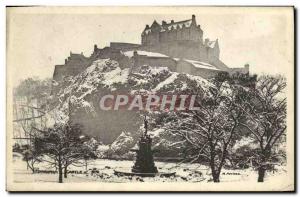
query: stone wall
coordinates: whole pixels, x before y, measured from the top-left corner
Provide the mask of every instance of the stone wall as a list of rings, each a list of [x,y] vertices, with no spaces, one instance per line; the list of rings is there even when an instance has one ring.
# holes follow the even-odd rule
[[[170,71],[176,72],[176,61],[171,58],[165,57],[152,57],[140,55],[136,55],[133,57],[134,63],[132,69],[132,71],[136,71],[135,70],[140,68],[141,66],[146,65],[153,67],[168,67]]]
[[[194,60],[204,61],[208,61],[207,54],[207,52],[205,48],[201,43],[202,42],[186,41],[174,41],[176,42],[166,43],[162,43],[158,45],[152,45],[142,46],[141,45],[140,50],[148,51],[161,53],[175,58],[182,58]]]
[[[193,65],[185,61],[181,60],[180,59],[177,63],[176,67],[176,71],[179,73],[184,73],[191,74],[193,70]]]
[[[232,74],[236,73],[240,73],[245,74],[249,73],[249,64],[245,64],[247,65],[244,65],[244,67],[234,68],[230,68],[229,72]]]
[[[209,63],[215,66],[219,69],[223,71],[229,72],[230,70],[230,68],[226,65],[219,59],[217,57],[211,56],[208,62]]]
[[[189,74],[191,75],[200,76],[206,79],[207,79],[214,77],[218,72],[222,72],[218,70],[205,69],[203,68],[196,67],[190,63],[186,61],[182,60],[177,61],[176,72]]]
[[[53,75],[53,79],[56,81],[60,81],[65,76],[74,76],[83,71],[91,63],[90,59],[86,57],[82,54],[76,54],[70,53],[70,56],[66,59],[65,60],[65,64],[63,65],[56,65],[54,71]]]
[[[135,54],[133,58],[132,57],[133,61],[132,72],[138,71],[141,67],[141,66],[146,65],[153,67],[168,67],[170,71],[174,72],[191,74],[192,75],[200,76],[204,78],[210,78],[214,77],[217,73],[221,71],[222,70],[217,70],[201,68],[196,67],[192,64],[190,62],[186,61],[183,59],[176,60],[172,58],[168,57],[154,57],[142,55],[139,55]]]
[[[55,65],[53,76],[53,80],[57,81],[61,81],[63,77],[63,73],[65,73],[65,66],[63,65]]]
[[[111,48],[121,50],[123,51],[130,50],[138,49],[141,45],[139,44],[126,43],[120,42],[111,42],[110,45]]]

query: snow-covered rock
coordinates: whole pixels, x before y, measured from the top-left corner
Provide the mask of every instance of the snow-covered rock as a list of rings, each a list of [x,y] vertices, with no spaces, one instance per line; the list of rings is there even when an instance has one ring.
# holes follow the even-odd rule
[[[122,132],[118,137],[111,145],[111,147],[110,147],[113,152],[118,155],[122,155],[130,151],[128,150],[133,147],[135,143],[134,138],[133,138],[131,133],[127,132]]]
[[[99,126],[105,125],[112,115],[110,114],[108,118],[104,118],[107,113],[101,112],[97,109],[99,100],[99,94],[117,94],[119,93],[132,95],[137,94],[156,94],[160,95],[165,94],[180,94],[195,85],[200,89],[205,90],[211,86],[210,82],[199,76],[195,76],[187,74],[172,72],[166,67],[153,67],[146,65],[142,66],[138,71],[131,72],[129,68],[122,69],[117,61],[109,59],[98,59],[91,64],[88,68],[76,76],[70,77],[65,77],[63,84],[59,85],[62,87],[54,97],[58,103],[51,113],[55,123],[64,123],[68,121],[70,113],[76,114],[80,110],[80,116],[88,116],[87,126],[89,127],[88,134],[99,134],[100,138],[107,133],[114,133],[111,138],[113,142],[109,142],[111,146],[104,151],[97,151],[100,158],[114,153],[123,154],[130,152],[129,150],[136,144],[138,138],[135,136],[140,134],[139,125],[143,125],[141,117],[139,119],[139,113],[127,115],[125,114],[115,120],[115,124],[121,124],[119,128],[114,125],[114,129],[103,126],[103,128],[99,128]],[[171,147],[180,145],[167,130],[153,130],[155,136],[153,142],[155,148],[168,150]],[[121,133],[122,130],[129,130],[123,126],[130,125],[133,135],[129,134],[125,132]],[[97,126],[93,132],[89,126],[94,123],[91,121],[97,121]],[[147,53],[147,55],[158,55],[156,54],[151,54]],[[122,117],[127,117],[127,119],[122,119]],[[106,122],[101,124],[101,120]],[[134,127],[135,123],[138,127]]]
[[[99,145],[97,148],[96,152],[96,156],[99,158],[104,158],[109,157],[109,152],[110,148],[109,145]]]

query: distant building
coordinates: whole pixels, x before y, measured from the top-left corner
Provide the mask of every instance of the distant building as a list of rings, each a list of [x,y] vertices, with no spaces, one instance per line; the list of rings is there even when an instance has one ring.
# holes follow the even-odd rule
[[[220,51],[218,39],[211,41],[207,38],[203,41],[203,31],[200,26],[197,24],[195,15],[192,15],[191,19],[175,22],[172,19],[170,22],[162,21],[160,25],[157,21],[153,22],[151,26],[147,25],[145,27],[141,34],[141,44],[111,42],[109,47],[99,48],[95,44],[94,50],[90,57],[85,57],[82,53],[78,54],[70,53],[70,56],[65,60],[65,64],[61,65],[56,65],[53,77],[54,81],[59,81],[65,76],[72,76],[76,75],[88,67],[95,60],[101,58],[110,58],[118,61],[121,67],[131,67],[133,71],[146,64],[150,66],[160,67],[161,66],[169,67],[171,71],[190,74],[197,75],[207,78],[213,77],[217,72],[222,72],[237,73],[235,72],[245,73],[249,73],[249,65],[239,68],[230,68],[220,60]]]

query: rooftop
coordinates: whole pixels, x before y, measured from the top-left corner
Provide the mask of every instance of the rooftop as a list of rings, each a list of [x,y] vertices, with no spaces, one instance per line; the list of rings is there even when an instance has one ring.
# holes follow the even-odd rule
[[[190,27],[193,23],[194,22],[196,26],[195,15],[193,15],[191,19],[180,21],[174,22],[172,19],[168,24],[166,21],[162,21],[162,24],[157,23],[157,22],[155,19],[151,26],[150,28],[149,25],[146,25],[146,27],[144,31],[145,34],[147,34],[151,32],[153,28],[157,28],[161,32],[177,29],[181,29],[185,27]]]
[[[193,65],[194,67],[199,68],[207,69],[212,70],[219,70],[219,69],[212,65],[208,63],[197,61],[193,60],[189,60],[185,59],[183,60]]]

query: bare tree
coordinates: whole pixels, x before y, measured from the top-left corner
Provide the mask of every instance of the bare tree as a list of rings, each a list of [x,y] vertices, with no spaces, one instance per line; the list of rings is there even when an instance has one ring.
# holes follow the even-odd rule
[[[249,91],[244,93],[248,95],[244,99],[243,105],[240,105],[240,107],[247,115],[247,122],[240,124],[246,128],[247,128],[254,140],[258,143],[259,147],[258,160],[257,159],[258,167],[258,182],[263,182],[264,180],[266,170],[270,169],[272,166],[272,159],[274,159],[275,154],[275,146],[285,134],[287,126],[286,125],[286,98],[283,92],[286,86],[286,82],[285,78],[278,76],[269,76],[265,75],[258,78],[257,82],[256,87],[249,89]]]
[[[33,145],[27,145],[25,146],[26,148],[22,153],[24,156],[23,160],[25,161],[27,165],[27,170],[28,168],[33,172],[31,173],[35,173],[36,169],[35,164],[39,163],[40,161],[39,154],[38,150],[37,150],[33,147],[31,146]]]
[[[59,179],[58,177],[58,182],[61,183],[63,182],[63,174],[66,179],[67,177],[67,170],[70,165],[78,163],[85,158],[86,154],[90,150],[88,146],[85,145],[84,141],[86,140],[83,136],[81,131],[81,127],[77,125],[56,125],[52,128],[48,129],[48,131],[44,133],[44,136],[37,138],[35,142],[37,147],[39,147],[41,151],[43,156],[41,160],[49,163],[54,167],[58,169]]]
[[[18,140],[21,143],[25,143],[23,152],[21,152],[24,156],[23,160],[27,162],[27,168],[31,169],[34,174],[35,171],[35,164],[40,163],[40,157],[39,149],[37,149],[33,143],[35,139],[40,133],[40,131],[45,129],[46,125],[46,121],[44,109],[49,95],[51,86],[51,79],[46,79],[42,80],[37,78],[28,78],[20,82],[20,84],[13,90],[14,102],[14,119],[13,121],[16,126],[14,129],[14,139]]]
[[[45,104],[44,102],[47,100],[50,94],[51,88],[51,82],[52,80],[48,78],[46,79],[40,79],[36,77],[32,78],[29,78],[22,80],[18,86],[13,90],[14,97],[25,97],[28,102],[36,98],[40,105],[41,104]]]
[[[185,141],[188,148],[186,151],[191,158],[192,162],[203,160],[208,161],[212,175],[213,182],[220,182],[220,174],[227,158],[229,149],[233,146],[233,140],[238,128],[241,119],[244,113],[237,106],[238,98],[235,90],[228,81],[216,79],[213,85],[209,87],[205,90],[198,87],[191,88],[193,95],[198,95],[197,104],[200,110],[190,111],[186,111],[182,113],[173,113],[176,117],[171,125],[169,129],[173,133],[182,137]]]

